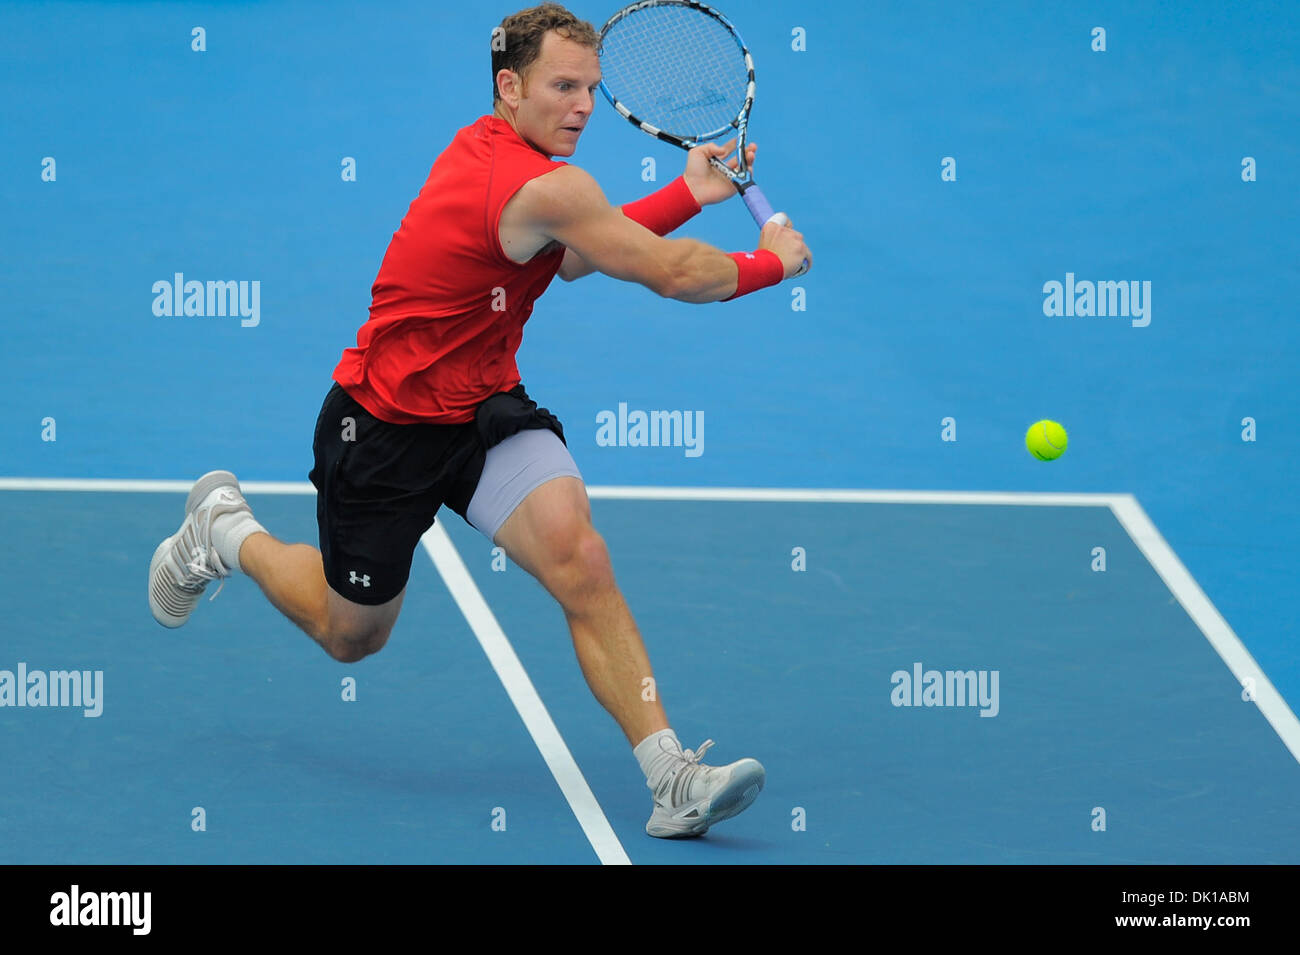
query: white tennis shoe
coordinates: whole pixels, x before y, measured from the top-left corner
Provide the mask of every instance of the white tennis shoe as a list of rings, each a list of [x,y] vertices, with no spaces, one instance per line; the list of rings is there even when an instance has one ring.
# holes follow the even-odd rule
[[[746,758],[721,767],[712,767],[700,763],[701,758],[714,741],[706,740],[697,751],[685,750],[679,755],[668,740],[660,740],[661,749],[679,764],[665,774],[654,792],[655,807],[646,827],[647,834],[661,838],[684,838],[702,835],[714,824],[737,815],[753,803],[765,783],[765,770],[757,760]]]
[[[154,617],[161,625],[171,628],[179,627],[187,621],[207,585],[213,580],[223,580],[210,599],[215,599],[231,572],[222,562],[212,542],[212,522],[218,516],[249,509],[234,475],[226,471],[212,471],[198,479],[187,497],[184,522],[176,533],[161,542],[151,559],[149,585],[149,604]]]

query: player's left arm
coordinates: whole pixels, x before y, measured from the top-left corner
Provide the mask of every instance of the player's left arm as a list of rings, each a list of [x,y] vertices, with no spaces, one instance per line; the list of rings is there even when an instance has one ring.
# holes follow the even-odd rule
[[[702,207],[724,201],[737,193],[733,182],[713,166],[708,159],[715,156],[721,159],[731,153],[737,142],[733,139],[725,144],[707,143],[689,150],[683,178],[698,204]],[[596,271],[596,267],[590,264],[571,248],[566,248],[558,274],[564,281],[572,281]],[[749,169],[753,168],[757,145],[751,142],[747,147]],[[734,170],[738,168],[738,159],[732,158],[726,164]]]

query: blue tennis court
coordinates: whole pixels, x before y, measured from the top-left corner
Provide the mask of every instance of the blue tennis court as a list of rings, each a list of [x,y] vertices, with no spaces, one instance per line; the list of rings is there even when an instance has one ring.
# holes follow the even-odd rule
[[[16,387],[0,426],[0,633],[0,861],[12,863],[1067,863],[1296,863],[1300,669],[1293,646],[1300,515],[1292,489],[1300,336],[1287,314],[1300,289],[1296,235],[1300,13],[1293,5],[847,4],[748,3],[729,11],[755,55],[757,178],[808,238],[817,262],[809,276],[726,304],[684,305],[602,276],[552,284],[530,320],[518,361],[530,394],[560,417],[682,744],[717,741],[709,761],[760,758],[768,784],[753,807],[696,841],[664,842],[644,835],[651,799],[628,745],[583,682],[561,610],[536,582],[446,508],[417,551],[402,615],[385,650],[354,665],[333,662],[238,575],[175,632],[154,623],[145,598],[149,556],[179,522],[189,482],[215,467],[236,472],[260,521],[281,540],[317,542],[310,439],[331,370],[365,318],[383,248],[451,134],[487,111],[489,31],[510,9],[396,2],[376,9],[336,3],[15,3],[0,9],[6,115],[0,161],[5,338]],[[678,175],[684,155],[642,135],[600,101],[574,158],[616,203],[635,199]],[[1146,315],[1049,315],[1047,285],[1136,281]],[[248,315],[156,315],[156,282],[244,282]],[[754,247],[754,224],[739,201],[709,208],[680,232],[731,250]],[[647,447],[602,426],[638,412],[682,415],[692,439]],[[1048,464],[1025,452],[1025,427],[1045,417],[1069,428],[1069,452]],[[614,10],[583,1],[570,9],[598,25]]]

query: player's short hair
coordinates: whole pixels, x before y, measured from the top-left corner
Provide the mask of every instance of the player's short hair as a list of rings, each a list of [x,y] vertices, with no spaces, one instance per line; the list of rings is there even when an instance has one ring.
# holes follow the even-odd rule
[[[500,98],[496,79],[500,70],[508,69],[522,76],[539,56],[544,36],[550,30],[565,38],[598,51],[600,43],[599,32],[588,22],[580,19],[558,3],[548,2],[507,16],[494,32],[491,52],[494,105]]]

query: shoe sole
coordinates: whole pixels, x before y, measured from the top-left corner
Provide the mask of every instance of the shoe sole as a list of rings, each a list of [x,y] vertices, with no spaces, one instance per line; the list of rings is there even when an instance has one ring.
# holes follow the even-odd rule
[[[150,563],[149,592],[149,599],[150,609],[155,620],[160,624],[171,629],[177,628],[183,625],[188,619],[189,614],[179,617],[167,611],[155,597],[154,590],[154,584],[159,567],[175,541],[175,534],[162,541],[155,551]]]
[[[149,583],[149,600],[151,612],[158,623],[171,629],[178,628],[188,621],[191,611],[182,616],[178,616],[168,611],[154,598],[154,582],[157,569],[176,540],[177,535],[173,534],[162,541],[151,559]],[[187,496],[185,507],[185,517],[187,521],[189,516],[211,492],[223,486],[232,485],[238,490],[239,485],[234,473],[221,470],[209,472],[198,479]]]
[[[684,830],[665,832],[661,831],[651,832],[647,826],[647,833],[658,838],[694,838],[705,834],[711,826],[737,815],[753,804],[765,783],[765,769],[754,760],[743,760],[742,763],[753,763],[753,768],[746,766],[737,769],[728,785],[716,794],[705,813]]]

